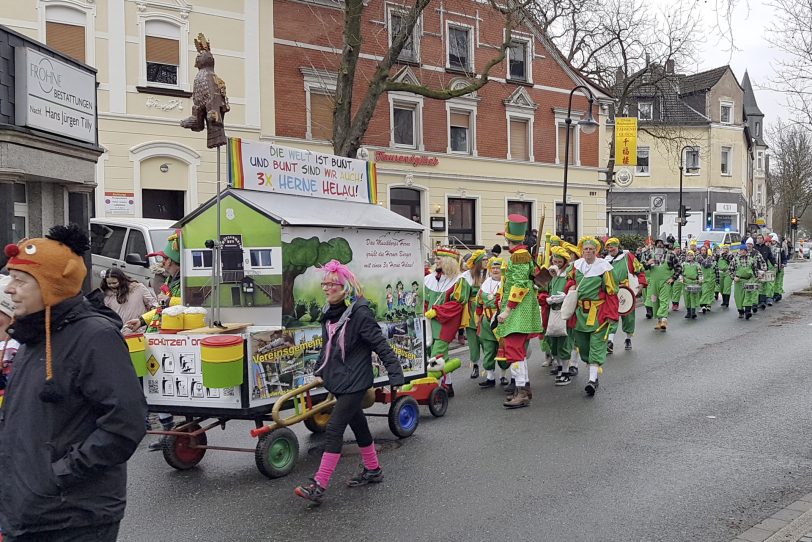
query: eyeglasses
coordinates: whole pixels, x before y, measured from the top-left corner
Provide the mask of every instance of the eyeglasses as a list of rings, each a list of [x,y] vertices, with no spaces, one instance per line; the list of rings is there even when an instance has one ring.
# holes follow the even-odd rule
[[[325,290],[329,290],[334,288],[337,287],[341,287],[341,284],[333,282],[322,282],[321,284],[321,288]]]

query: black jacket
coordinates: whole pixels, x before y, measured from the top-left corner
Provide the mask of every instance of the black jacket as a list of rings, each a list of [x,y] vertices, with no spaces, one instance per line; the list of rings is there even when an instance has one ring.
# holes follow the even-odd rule
[[[343,360],[339,340],[340,329],[334,334],[330,351],[330,358],[318,374],[323,380],[326,389],[335,394],[344,394],[357,392],[369,389],[373,385],[372,352],[376,353],[384,364],[389,377],[389,383],[394,386],[401,386],[404,382],[403,372],[399,361],[387,342],[366,300],[360,299],[352,305],[350,314],[343,325],[346,329],[344,333],[345,341],[345,356]],[[321,367],[324,362],[324,356],[327,350],[327,323],[322,320],[322,336],[325,340],[316,367]]]
[[[126,463],[145,434],[146,405],[141,387],[132,365],[126,344],[115,323],[97,312],[85,298],[78,296],[52,307],[51,332],[53,375],[51,382],[59,397],[57,402],[47,402],[39,398],[45,384],[45,336],[43,312],[17,319],[10,334],[22,344],[15,358],[0,417],[0,530],[15,536],[36,532],[108,524],[122,520],[126,502]]]
[[[765,262],[769,262],[773,265],[778,265],[774,258],[770,247],[763,243],[761,244],[756,244],[755,248],[763,258]]]

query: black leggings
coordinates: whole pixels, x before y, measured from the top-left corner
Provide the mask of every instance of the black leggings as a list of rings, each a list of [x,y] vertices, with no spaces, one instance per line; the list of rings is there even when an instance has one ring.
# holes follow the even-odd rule
[[[326,430],[326,440],[325,451],[331,453],[341,453],[344,432],[348,424],[351,427],[359,447],[365,447],[371,445],[373,441],[368,425],[361,406],[366,391],[336,395],[336,404],[333,408]]]

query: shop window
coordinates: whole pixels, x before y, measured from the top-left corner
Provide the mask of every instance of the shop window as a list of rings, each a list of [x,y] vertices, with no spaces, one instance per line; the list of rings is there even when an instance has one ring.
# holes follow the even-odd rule
[[[454,152],[470,154],[471,150],[471,116],[470,112],[458,111],[450,111],[450,124],[449,128],[450,134],[450,151]]]
[[[529,139],[530,135],[529,124],[529,120],[525,119],[510,118],[509,124],[510,128],[509,139],[510,137],[510,159],[515,160],[526,161],[530,160],[530,148]]]
[[[175,25],[166,21],[146,21],[145,40],[146,79],[148,83],[156,83],[160,85],[179,86],[180,48],[180,29]]]
[[[448,198],[448,229],[449,243],[453,245],[461,245],[470,246],[476,244],[476,200],[464,198]]]
[[[390,210],[417,223],[422,223],[421,202],[421,196],[420,191],[409,188],[392,188],[390,192]]]
[[[312,91],[310,93],[310,131],[312,139],[328,141],[332,140],[333,132],[334,95]]]

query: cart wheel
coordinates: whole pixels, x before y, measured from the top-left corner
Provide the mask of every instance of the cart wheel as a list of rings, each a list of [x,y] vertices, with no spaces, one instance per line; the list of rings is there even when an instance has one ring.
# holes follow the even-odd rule
[[[293,469],[299,453],[299,444],[296,436],[289,428],[281,427],[266,435],[262,436],[256,446],[255,457],[257,468],[261,473],[271,479],[285,476]]]
[[[448,406],[448,395],[445,389],[440,386],[438,386],[430,393],[428,406],[431,414],[436,417],[442,417],[446,413]]]
[[[401,396],[391,405],[388,416],[389,426],[393,434],[399,438],[405,438],[412,435],[416,429],[419,423],[419,412],[417,400],[410,396]]]
[[[172,467],[179,470],[187,470],[196,466],[203,458],[206,452],[206,448],[191,448],[193,437],[189,436],[184,436],[164,435],[161,440],[163,456],[166,462]],[[207,443],[207,438],[206,433],[202,433],[194,438],[197,445],[205,446]],[[192,432],[199,430],[200,426],[196,423],[185,428],[185,431]]]
[[[331,410],[318,413],[311,417],[304,420],[305,427],[314,434],[320,434],[325,432],[331,415]]]

